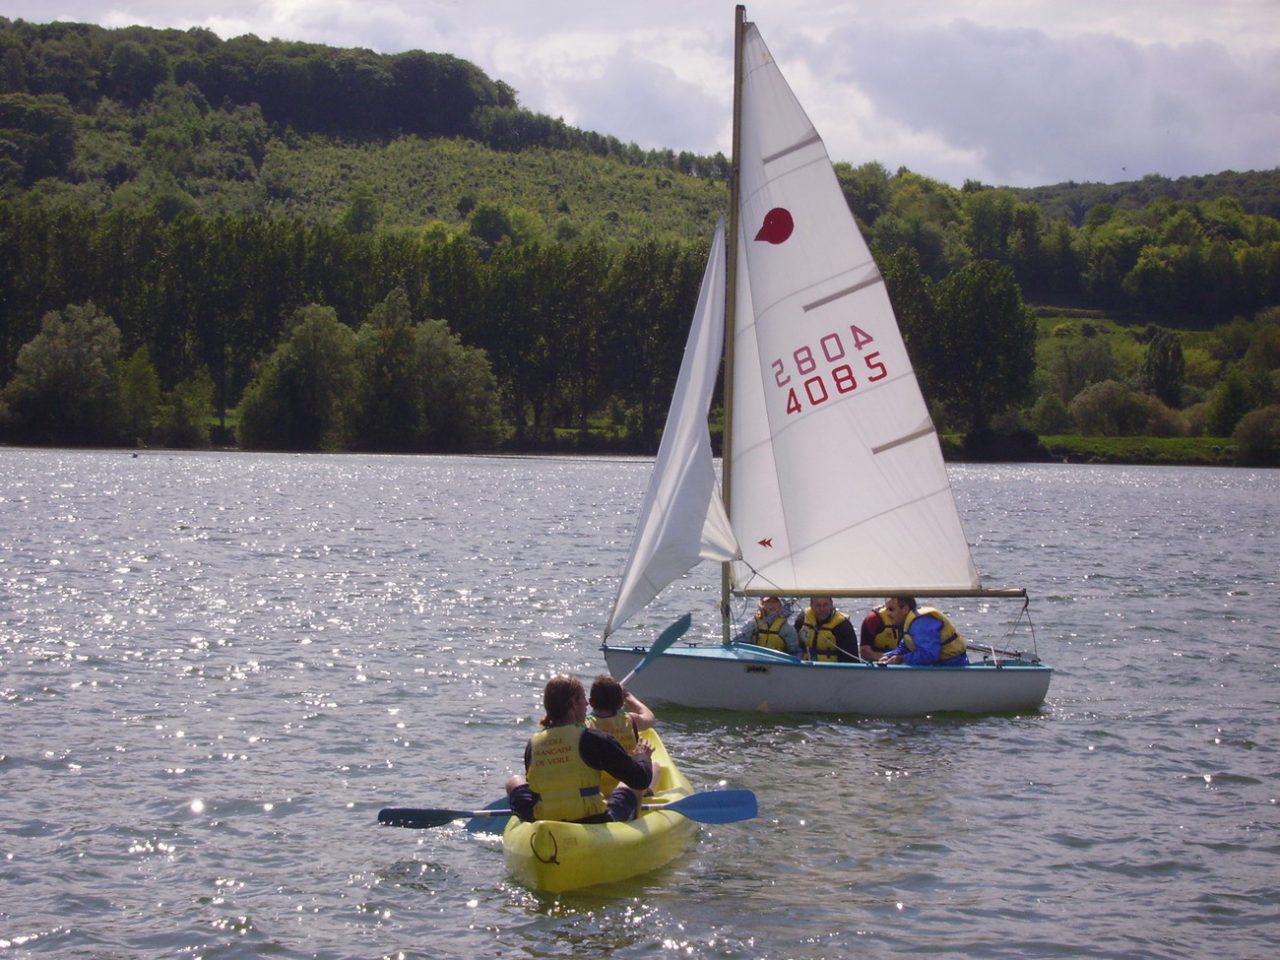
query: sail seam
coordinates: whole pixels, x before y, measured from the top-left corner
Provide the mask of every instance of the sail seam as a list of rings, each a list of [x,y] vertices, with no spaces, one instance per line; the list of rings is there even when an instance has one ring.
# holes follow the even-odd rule
[[[932,435],[934,431],[932,427],[925,427],[913,433],[905,435],[887,443],[871,448],[872,455],[885,452],[898,446]]]
[[[836,300],[850,295],[878,283],[882,282],[882,277],[877,271],[876,275],[862,282],[838,291],[803,306],[802,311],[808,312],[828,304]]]
[[[765,166],[779,159],[815,143],[821,143],[821,137],[815,132],[810,137],[789,146],[773,154],[763,158],[761,162]]]

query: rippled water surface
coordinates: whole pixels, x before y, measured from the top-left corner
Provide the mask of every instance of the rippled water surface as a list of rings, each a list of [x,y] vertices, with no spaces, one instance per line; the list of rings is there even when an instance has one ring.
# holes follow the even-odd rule
[[[538,897],[509,881],[494,841],[451,827],[421,832],[377,827],[375,813],[384,804],[477,807],[497,798],[536,722],[541,684],[555,671],[599,672],[598,638],[650,465],[643,461],[0,451],[0,956],[133,957],[934,957],[1271,958],[1280,928],[1280,766],[1274,746],[1280,702],[1280,471],[1059,466],[954,466],[951,476],[979,568],[990,585],[1027,585],[1038,653],[1057,668],[1044,710],[1034,716],[895,720],[660,711],[667,747],[697,787],[750,786],[761,798],[758,820],[703,829],[691,852],[658,874],[584,896]],[[650,637],[686,609],[709,636],[719,574],[708,566],[672,589],[636,622],[634,637]],[[957,601],[946,607],[967,631],[999,641],[1009,611]]]

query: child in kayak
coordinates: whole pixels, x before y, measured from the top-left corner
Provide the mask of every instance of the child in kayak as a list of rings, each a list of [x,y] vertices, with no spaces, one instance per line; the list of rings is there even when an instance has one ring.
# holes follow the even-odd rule
[[[654,727],[657,721],[653,711],[631,693],[624,690],[617,680],[606,673],[596,676],[592,684],[588,700],[590,709],[585,722],[588,727],[610,734],[629,752],[633,752],[640,741],[639,732]],[[618,784],[618,780],[606,772],[601,772],[601,790],[609,794]]]

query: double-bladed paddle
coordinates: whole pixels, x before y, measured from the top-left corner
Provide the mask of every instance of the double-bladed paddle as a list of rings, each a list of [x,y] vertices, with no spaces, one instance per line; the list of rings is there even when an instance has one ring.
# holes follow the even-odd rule
[[[753,818],[758,814],[757,798],[751,790],[717,790],[692,794],[666,804],[646,804],[641,808],[646,811],[663,810],[678,813],[695,822],[714,824],[730,823]],[[421,829],[437,827],[457,820],[490,817],[509,817],[513,812],[509,809],[464,810],[441,808],[385,808],[378,813],[378,822],[385,825]]]
[[[687,631],[691,624],[691,614],[686,613],[665,629],[653,643],[649,650],[637,665],[620,681],[620,685],[624,687],[637,674],[659,656]]]

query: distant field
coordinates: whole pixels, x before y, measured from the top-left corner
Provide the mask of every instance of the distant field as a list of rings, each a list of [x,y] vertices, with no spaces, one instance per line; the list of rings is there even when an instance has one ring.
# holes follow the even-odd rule
[[[1105,463],[1191,465],[1234,465],[1234,445],[1229,439],[1220,437],[1171,438],[1151,437],[1091,437],[1090,436],[1041,436],[1040,440],[1054,458],[1075,463]]]

